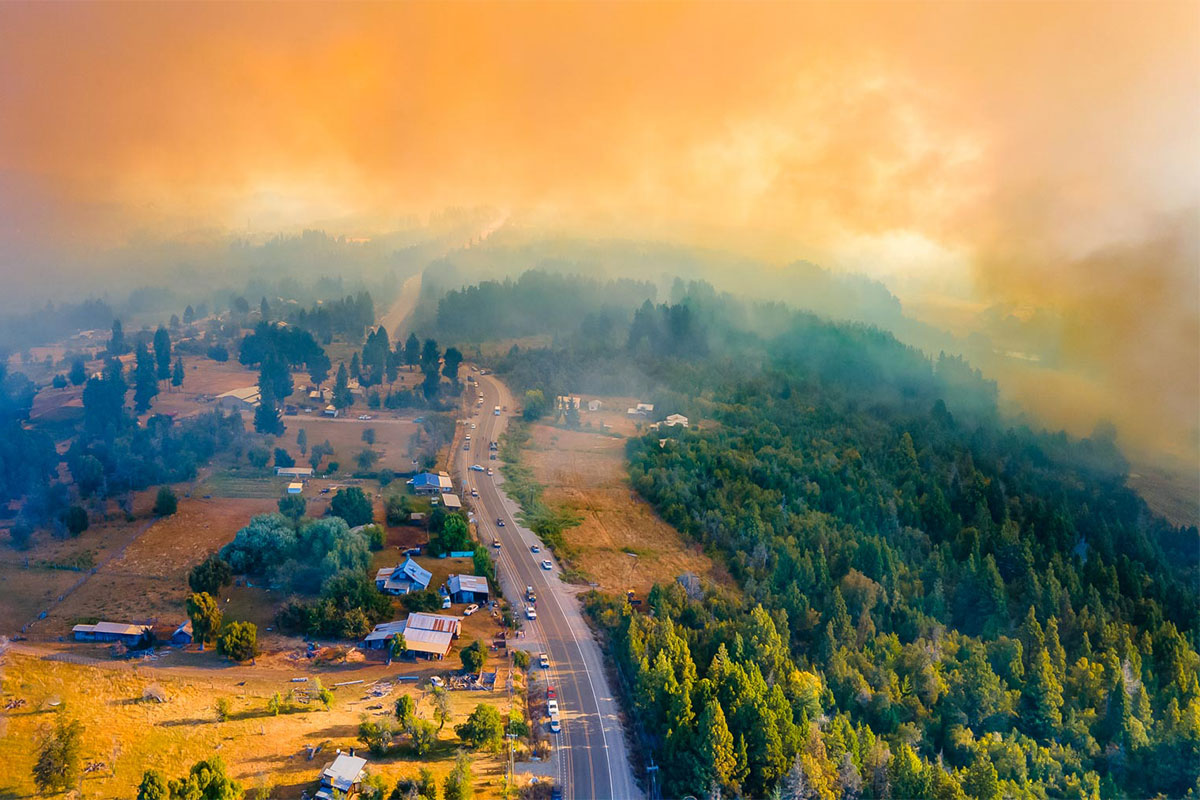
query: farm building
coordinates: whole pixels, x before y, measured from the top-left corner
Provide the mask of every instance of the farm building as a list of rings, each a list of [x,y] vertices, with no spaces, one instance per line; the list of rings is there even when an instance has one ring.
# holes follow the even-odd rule
[[[450,491],[452,487],[452,483],[448,474],[444,472],[434,473],[425,472],[418,475],[406,482],[416,494],[435,495]]]
[[[95,624],[80,624],[73,627],[74,638],[78,641],[99,642],[119,642],[131,647],[139,646],[147,642],[151,635],[151,626],[123,623],[99,622]]]
[[[311,478],[314,470],[310,467],[276,467],[276,476],[299,478]]]
[[[160,644],[167,644],[177,646],[191,644],[193,640],[192,624],[189,619],[179,624],[154,625],[151,631],[154,641]]]
[[[339,411],[335,406],[331,405],[327,405],[323,412],[325,416],[327,416],[335,418],[339,416]]]
[[[431,630],[408,627],[405,632],[406,653],[410,653],[441,659],[447,655],[452,645],[453,635],[448,631]]]
[[[365,637],[364,646],[370,649],[383,649],[387,646],[387,642],[394,634],[403,634],[405,630],[406,624],[406,620],[399,620],[379,624]]]
[[[462,502],[458,495],[451,493],[443,493],[441,496],[441,502],[446,509],[452,511],[458,510],[462,508]]]
[[[394,568],[382,568],[376,573],[375,582],[378,590],[391,595],[404,595],[414,591],[419,591],[427,589],[432,578],[432,573],[422,567],[409,557],[400,565]]]
[[[410,614],[407,620],[407,626],[408,630],[418,629],[450,633],[453,637],[457,637],[460,633],[462,618],[454,616],[419,612],[415,612]]]
[[[360,792],[366,764],[365,759],[344,753],[339,751],[335,759],[326,766],[321,775],[319,788],[315,796],[316,800],[334,800],[334,798],[351,798]]]
[[[249,386],[229,391],[217,396],[216,401],[220,407],[228,410],[247,411],[254,411],[260,404],[260,394],[257,386]]]
[[[452,575],[448,577],[447,586],[452,601],[458,603],[486,603],[489,597],[489,584],[485,577],[470,575]]]
[[[287,487],[287,494],[292,495],[298,495],[302,493],[303,489],[303,483],[299,482],[290,482]]]
[[[663,423],[666,427],[675,426],[688,427],[689,423],[688,418],[680,414],[673,414],[668,416],[667,416]]]

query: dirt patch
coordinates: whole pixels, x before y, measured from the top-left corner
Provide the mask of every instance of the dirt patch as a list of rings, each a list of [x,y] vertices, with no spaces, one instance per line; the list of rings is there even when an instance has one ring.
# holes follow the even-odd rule
[[[308,466],[308,456],[300,453],[296,440],[299,430],[305,430],[309,449],[315,444],[328,440],[336,452],[332,457],[327,457],[323,467],[333,460],[339,463],[341,473],[348,474],[358,470],[356,459],[359,453],[368,447],[380,455],[374,469],[388,468],[397,473],[409,473],[413,470],[410,440],[419,427],[412,422],[416,414],[401,416],[386,412],[351,409],[349,416],[336,419],[305,414],[283,417],[287,428],[285,435],[275,440],[274,446],[286,449],[300,466]],[[376,441],[370,446],[361,438],[368,428],[374,431]],[[356,419],[361,414],[371,415],[371,420]]]
[[[563,535],[574,552],[573,564],[607,591],[622,592],[631,589],[643,596],[655,582],[673,581],[678,575],[690,571],[708,579],[728,583],[728,576],[706,556],[698,545],[684,542],[678,532],[660,519],[632,489],[625,471],[624,439],[601,434],[536,425],[531,428],[531,447],[524,452],[525,461],[533,468],[536,480],[545,486],[544,499],[549,504],[567,504],[583,521],[579,526],[566,529]]]

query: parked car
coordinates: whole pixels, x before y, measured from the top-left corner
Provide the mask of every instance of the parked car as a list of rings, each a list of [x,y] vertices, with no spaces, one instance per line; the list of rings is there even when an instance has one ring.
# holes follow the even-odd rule
[[[561,724],[559,718],[556,716],[551,718],[549,726],[550,733],[557,734],[561,733]]]
[[[469,604],[463,611],[463,616],[469,616],[473,614],[480,609],[477,604]]]
[[[548,700],[557,700],[557,695],[555,687],[549,686],[546,691],[546,695]]]
[[[541,563],[541,568],[548,571],[552,569],[552,564],[550,560],[543,560]]]
[[[527,606],[525,613],[527,620],[536,620],[537,616],[536,611],[533,606]]]
[[[443,598],[441,606],[442,609],[447,609],[451,608],[452,604],[451,599],[447,596]]]
[[[359,421],[360,420],[366,421],[372,419],[372,415],[363,414],[358,416]]]
[[[547,708],[548,714],[551,718],[558,716],[559,712],[558,704],[556,700],[547,700]]]
[[[545,668],[549,668],[550,662],[547,654],[543,652],[539,654],[539,663],[540,667]]]
[[[539,553],[540,551],[540,547],[535,544],[530,547],[532,553]]]
[[[472,471],[480,472],[484,471],[484,467],[475,463],[468,468]]]
[[[479,497],[477,489],[473,488],[472,488],[470,492],[470,496],[474,498],[478,498]]]

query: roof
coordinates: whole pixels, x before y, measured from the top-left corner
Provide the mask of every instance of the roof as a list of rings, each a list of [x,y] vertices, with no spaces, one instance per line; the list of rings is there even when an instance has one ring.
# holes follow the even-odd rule
[[[292,482],[288,484],[287,489],[288,493],[294,494],[298,494],[302,492],[303,488],[303,484],[299,482]]]
[[[489,593],[488,581],[485,577],[472,575],[451,575],[448,580],[448,588],[451,593],[456,593],[462,591],[478,593]]]
[[[257,386],[249,386],[231,390],[218,395],[218,399],[225,398],[235,398],[250,403],[260,401],[260,393]]]
[[[427,587],[432,578],[432,573],[419,565],[409,556],[399,569],[416,583]]]
[[[438,473],[432,473],[426,472],[418,475],[406,482],[416,488],[424,488],[424,487],[445,489],[448,490],[452,488],[452,483],[448,474],[444,472]]]
[[[462,502],[458,495],[451,493],[442,493],[441,498],[442,504],[447,508],[462,508]]]
[[[366,760],[360,757],[351,756],[343,753],[337,756],[325,769],[322,774],[323,781],[327,781],[334,788],[340,791],[345,792],[351,789],[354,783],[358,782],[362,772],[366,765]]]
[[[73,632],[139,636],[144,635],[151,630],[151,626],[124,623],[102,622],[92,625],[80,624],[73,627]]]
[[[310,467],[276,467],[276,476],[286,476],[307,477],[312,476],[314,470]]]
[[[365,638],[366,642],[390,639],[392,635],[404,633],[406,626],[406,620],[399,620],[378,624]]]
[[[406,646],[409,651],[432,653],[443,655],[449,651],[454,635],[449,631],[415,629],[409,626],[404,633]]]
[[[459,631],[462,619],[461,617],[420,612],[413,612],[407,619],[407,631],[422,630],[451,633],[455,633]]]

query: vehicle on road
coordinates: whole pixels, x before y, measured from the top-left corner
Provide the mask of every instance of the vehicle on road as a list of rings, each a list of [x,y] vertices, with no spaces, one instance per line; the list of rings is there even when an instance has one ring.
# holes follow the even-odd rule
[[[548,715],[552,718],[558,716],[559,710],[557,700],[547,700],[547,707]]]
[[[556,717],[552,717],[550,721],[549,727],[550,733],[557,734],[561,733],[561,725],[560,720]]]
[[[493,475],[493,471],[491,467],[486,468],[486,473],[489,477]]]
[[[363,414],[358,416],[358,419],[364,421],[371,420],[373,416],[365,414]]]
[[[547,654],[543,652],[539,654],[539,665],[543,668],[549,668],[549,659]]]
[[[496,523],[498,527],[504,527],[505,525],[503,519],[499,518],[497,518]]]
[[[563,791],[560,787],[556,786],[551,789],[551,800],[563,800]]]
[[[549,686],[546,691],[546,695],[548,700],[557,700],[557,693],[555,687]]]
[[[464,443],[463,448],[464,451],[469,451],[470,449],[470,444],[468,443]]]
[[[479,610],[479,606],[476,604],[469,604],[463,611],[463,615],[468,616],[472,615]]]
[[[494,537],[493,539],[492,546],[497,549],[501,548],[501,543],[499,539]]]
[[[535,553],[535,554],[540,552],[540,547],[535,544],[530,547],[531,553]]]
[[[473,430],[477,429],[477,427],[476,423],[471,423],[470,427]]]
[[[542,560],[541,565],[542,569],[548,571],[552,569],[552,564],[550,560]]]
[[[483,472],[485,468],[478,464],[474,464],[469,467],[470,471]]]
[[[471,436],[470,434],[466,434],[465,437],[465,441],[469,442],[471,440]]]
[[[495,416],[500,416],[501,410],[500,411],[500,406],[495,406],[494,408],[494,412],[493,412]]]
[[[472,488],[470,492],[470,496],[474,498],[478,498],[479,497],[477,489],[473,488]]]
[[[525,613],[527,620],[537,620],[537,615],[536,611],[533,606],[527,606]]]

